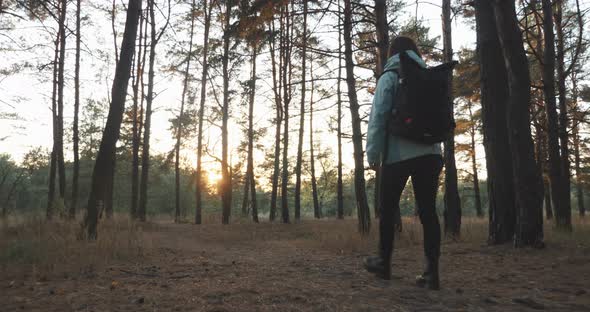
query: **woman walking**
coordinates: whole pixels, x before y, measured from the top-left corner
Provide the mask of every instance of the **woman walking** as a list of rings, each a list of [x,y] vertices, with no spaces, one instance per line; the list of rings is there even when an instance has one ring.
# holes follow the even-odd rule
[[[422,67],[426,66],[414,41],[406,37],[397,37],[391,44],[389,51],[389,58],[382,75],[379,79],[375,93],[368,128],[366,152],[369,163],[372,169],[381,171],[379,199],[380,207],[380,230],[379,255],[365,259],[365,269],[383,279],[391,279],[391,264],[394,236],[394,213],[399,210],[400,197],[409,177],[411,177],[420,220],[423,226],[424,236],[424,250],[426,261],[426,270],[415,279],[419,286],[435,290],[439,289],[439,272],[438,268],[441,236],[439,220],[436,211],[436,198],[439,178],[443,163],[440,143],[426,144],[391,134],[387,131],[387,123],[396,106],[395,95],[399,85],[400,54],[405,53]]]

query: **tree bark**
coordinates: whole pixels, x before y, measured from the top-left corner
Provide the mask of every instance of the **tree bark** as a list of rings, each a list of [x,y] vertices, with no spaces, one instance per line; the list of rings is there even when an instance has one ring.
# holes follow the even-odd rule
[[[579,111],[578,96],[578,80],[577,73],[573,72],[571,77],[572,85],[572,100],[574,104],[573,117],[572,131],[574,148],[574,157],[576,180],[576,193],[578,208],[579,216],[584,218],[585,214],[585,204],[584,195],[582,174],[580,149],[581,139],[579,132],[579,127],[580,121],[583,117],[580,115],[584,114]]]
[[[337,124],[338,158],[337,171],[337,215],[338,219],[344,219],[343,178],[343,170],[342,147],[342,94],[341,90],[342,74],[342,26],[343,22],[342,21],[341,13],[339,10],[338,15],[338,72],[337,91],[337,111],[338,109]],[[338,6],[340,9],[340,0],[338,0]]]
[[[277,77],[277,69],[276,54],[275,50],[276,46],[274,37],[275,35],[274,18],[269,25],[270,31],[273,35],[269,37],[269,46],[271,57],[272,74],[276,116],[275,119],[275,137],[274,160],[274,164],[272,178],[271,201],[270,200],[269,217],[270,221],[274,221],[276,217],[278,190],[278,184],[280,172],[281,133],[282,117],[282,101],[281,94],[280,77]],[[282,48],[282,38],[280,41],[279,48]],[[282,59],[282,53],[278,58]],[[279,70],[283,67],[279,66]]]
[[[81,32],[81,0],[76,0],[76,45],[75,66],[74,89],[75,94],[74,97],[74,110],[73,133],[73,149],[74,157],[73,170],[71,204],[70,203],[68,218],[74,220],[76,215],[78,196],[78,186],[80,166],[79,155],[79,117],[80,95],[80,54]]]
[[[310,58],[310,64],[311,86],[310,94],[309,115],[309,129],[310,151],[310,168],[311,174],[312,194],[314,217],[318,219],[322,218],[322,213],[321,206],[319,202],[318,194],[317,181],[315,171],[315,160],[314,137],[313,116],[314,94],[315,88],[314,84],[313,67],[313,58]]]
[[[209,40],[209,36],[211,17],[213,5],[207,0],[203,1],[204,6],[205,18],[202,57],[202,65],[201,88],[199,109],[198,118],[197,160],[196,177],[196,190],[195,194],[196,198],[195,224],[202,224],[202,212],[203,208],[202,199],[203,186],[202,171],[203,134],[203,129],[206,94],[206,80],[207,82],[209,64],[208,62]]]
[[[59,39],[60,48],[59,49],[58,73],[57,108],[58,111],[57,116],[57,126],[58,132],[56,146],[57,165],[59,177],[59,191],[60,201],[65,209],[66,175],[65,170],[64,147],[64,92],[65,82],[64,75],[65,71],[66,41],[65,22],[67,11],[67,0],[60,0],[59,30],[60,34]]]
[[[61,32],[58,31],[55,42],[53,66],[52,100],[52,105],[51,109],[52,115],[52,124],[53,144],[50,159],[49,186],[48,184],[48,199],[46,213],[46,218],[50,221],[53,217],[54,211],[55,187],[57,157],[56,152],[56,144],[58,140],[57,113],[57,96],[58,74],[58,67],[60,40]]]
[[[104,201],[105,187],[108,181],[108,167],[115,167],[110,155],[114,155],[123,117],[127,88],[131,70],[132,59],[134,54],[139,14],[141,9],[141,0],[130,0],[128,6],[127,16],[121,49],[121,54],[116,66],[115,77],[113,83],[111,102],[108,116],[101,143],[93,171],[91,186],[87,209],[87,213],[84,224],[89,239],[97,239],[98,212],[98,206]]]
[[[290,223],[290,218],[289,214],[288,201],[289,168],[288,159],[289,133],[289,106],[291,99],[290,77],[291,67],[291,45],[290,45],[292,37],[290,34],[291,24],[291,11],[290,11],[287,3],[284,8],[285,14],[284,13],[285,23],[283,41],[283,56],[284,56],[282,73],[283,83],[283,115],[284,119],[283,138],[283,163],[281,185],[281,197],[282,219],[283,223]]]
[[[514,2],[495,0],[493,3],[497,29],[508,77],[509,94],[507,116],[509,135],[508,139],[510,145],[513,168],[512,176],[514,181],[517,207],[515,242],[516,247],[532,246],[537,247],[543,247],[543,219],[542,212],[543,190],[541,175],[534,157],[534,148],[531,135],[529,110],[530,102],[530,80],[528,63],[523,45],[523,41],[516,14]]]
[[[354,67],[352,45],[352,9],[351,0],[344,0],[344,25],[343,34],[345,49],[346,77],[352,122],[355,168],[354,173],[356,202],[359,226],[359,230],[361,234],[366,235],[370,232],[370,210],[367,201],[365,186],[363,149],[362,144],[361,121],[359,113],[359,107],[356,90],[356,83],[354,75]]]
[[[229,58],[230,30],[230,19],[231,17],[233,1],[226,1],[224,17],[223,46],[222,66],[223,84],[223,96],[222,119],[222,126],[221,130],[222,142],[222,151],[221,172],[222,176],[221,187],[222,213],[222,224],[229,224],[231,212],[231,204],[232,200],[231,196],[232,188],[231,178],[228,159],[228,152],[229,148],[228,143],[228,130],[229,108],[229,68],[228,70]]]
[[[460,237],[461,221],[462,214],[460,197],[458,191],[458,184],[457,171],[455,157],[455,146],[454,137],[451,137],[448,141],[444,142],[445,185],[444,202],[444,226],[445,234],[449,235],[454,238]],[[451,5],[450,0],[443,0],[442,5],[443,33],[443,54],[445,62],[451,62],[453,57],[451,20]],[[449,77],[450,90],[452,90],[452,72]],[[451,94],[451,100],[454,100]]]
[[[375,71],[377,79],[380,76],[387,62],[388,58],[389,37],[388,30],[389,30],[387,18],[387,2],[384,0],[375,0],[375,11],[377,46],[376,45],[377,62],[377,66]],[[375,217],[378,218],[380,214],[380,183],[378,182],[381,178],[381,169],[376,170],[374,198],[374,209]]]
[[[190,32],[189,47],[184,75],[184,80],[181,101],[181,105],[178,119],[176,144],[175,147],[175,224],[180,222],[180,172],[180,150],[182,135],[182,123],[184,115],[185,100],[189,85],[190,79],[190,65],[192,57],[192,53],[194,32],[194,24],[196,12],[195,11],[195,0],[192,0],[191,9],[191,25]]]
[[[558,129],[561,161],[560,173],[561,177],[559,185],[561,187],[560,206],[556,206],[555,215],[555,220],[556,228],[560,230],[572,231],[571,216],[571,199],[570,162],[569,158],[570,154],[569,146],[568,123],[568,108],[566,96],[566,73],[564,57],[565,51],[565,42],[562,19],[562,12],[563,0],[556,1],[555,20],[555,24],[557,36],[557,57],[556,61],[558,94],[559,102],[559,125]]]
[[[477,217],[483,217],[483,211],[481,202],[481,198],[479,180],[477,161],[476,144],[475,136],[476,134],[476,124],[472,109],[472,102],[468,102],[468,109],[471,121],[472,120],[470,132],[471,142],[471,146],[472,152],[471,157],[473,176],[473,181],[474,195],[475,205]]]
[[[132,130],[132,165],[131,188],[131,197],[130,216],[132,220],[137,219],[138,215],[139,177],[139,152],[141,137],[140,133],[141,129],[142,118],[139,116],[140,110],[138,107],[139,103],[139,93],[140,85],[142,86],[141,99],[143,103],[143,69],[145,62],[145,50],[142,43],[144,36],[143,30],[145,18],[143,12],[140,12],[139,21],[139,34],[138,39],[139,45],[138,52],[135,57],[136,73],[133,79],[132,87],[133,89],[133,102],[132,113],[133,117]],[[143,110],[143,106],[142,104],[141,110]]]
[[[553,30],[554,25],[553,20],[553,5],[551,0],[542,0],[543,10],[544,53],[543,66],[543,72],[545,107],[545,113],[547,120],[547,131],[549,162],[548,160],[549,170],[549,175],[552,205],[557,215],[563,209],[562,205],[566,204],[563,194],[562,177],[562,171],[558,133],[559,129],[556,99],[555,82],[555,67],[556,63],[555,46],[555,36]]]
[[[152,106],[154,94],[154,72],[156,53],[157,40],[155,16],[154,0],[148,0],[148,7],[150,30],[150,46],[148,72],[148,77],[145,114],[145,118],[143,135],[142,154],[142,166],[140,182],[138,216],[139,220],[143,222],[146,221],[149,173],[150,159],[150,147]]]
[[[477,50],[481,73],[480,77],[481,91],[483,142],[486,154],[486,165],[488,177],[489,217],[489,231],[488,244],[503,244],[511,241],[515,233],[516,215],[516,204],[514,184],[512,177],[512,167],[511,152],[508,140],[508,125],[506,121],[508,94],[507,73],[498,36],[493,8],[491,1],[485,0],[475,0],[477,31]]]
[[[245,189],[246,195],[250,190],[250,200],[252,211],[252,218],[255,223],[259,223],[258,217],[257,202],[255,185],[253,151],[254,153],[254,131],[253,127],[254,111],[254,106],[255,102],[257,73],[256,63],[258,52],[258,45],[255,43],[252,50],[252,65],[250,85],[249,111],[248,122],[248,150],[247,171],[246,178],[249,189]]]
[[[303,146],[304,132],[305,112],[306,90],[306,76],[307,44],[307,24],[308,2],[303,0],[303,30],[301,46],[302,46],[301,83],[301,93],[299,127],[299,138],[298,143],[296,167],[295,171],[296,173],[295,196],[295,208],[294,217],[296,221],[299,221],[301,217],[301,180],[303,156]]]

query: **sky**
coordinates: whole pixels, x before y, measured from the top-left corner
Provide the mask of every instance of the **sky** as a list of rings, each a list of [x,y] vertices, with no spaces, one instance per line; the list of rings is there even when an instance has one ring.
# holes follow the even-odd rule
[[[15,112],[21,117],[17,120],[0,120],[0,153],[8,153],[19,162],[26,152],[41,145],[49,150],[52,143],[50,104],[51,100],[50,65],[43,73],[37,69],[43,64],[48,64],[52,56],[52,48],[50,44],[32,50],[20,51],[9,51],[0,49],[0,68],[6,68],[11,64],[26,61],[37,67],[0,79],[0,111]],[[83,38],[81,98],[83,104],[87,98],[108,102],[114,69],[113,37],[109,17],[95,8],[86,8],[92,17],[84,22]],[[182,87],[180,77],[164,73],[156,78],[152,136],[152,154],[165,153],[171,150],[174,144],[169,121],[176,113],[180,102]],[[50,34],[55,24],[50,20],[45,20],[45,28],[38,22],[27,21],[16,24],[17,31],[12,32],[12,40],[0,36],[0,47],[5,42],[14,47],[26,47],[36,43],[41,44],[50,42]],[[319,131],[315,138],[321,149],[337,149],[335,133],[328,131],[328,125],[336,110],[321,110],[333,104],[333,98],[315,104],[316,108],[314,127]],[[268,73],[261,72],[258,79],[255,121],[256,126],[270,126],[269,120],[274,114],[269,106],[270,90]],[[415,13],[430,25],[432,36],[441,36],[441,10],[436,1],[420,3],[417,10],[414,4],[407,6],[405,16],[413,19]],[[455,53],[462,47],[475,47],[475,33],[458,18],[453,24],[453,42]],[[70,61],[67,65],[65,122],[67,127],[73,120],[73,66]],[[236,118],[244,113],[236,97],[232,104],[233,119],[230,123],[230,142],[233,152],[243,137],[241,129],[235,122]],[[219,131],[215,126],[209,126],[207,138],[215,154],[220,150]],[[194,142],[190,141],[181,153],[190,166],[194,163]],[[343,147],[345,165],[351,170],[353,150],[350,142],[346,141]],[[169,63],[166,47],[160,46],[158,52],[158,63],[162,68]],[[169,39],[180,41],[186,40],[186,32],[180,31],[169,32]],[[273,143],[273,128],[268,128],[268,134],[261,142],[268,149]],[[118,15],[117,31],[122,33],[125,13],[121,11]],[[360,93],[360,99],[362,104],[370,104],[371,98],[367,93]],[[291,142],[296,142],[296,120],[292,120]],[[68,60],[74,60],[72,36],[68,48]],[[263,71],[268,64],[263,55],[259,61],[259,71]],[[257,151],[255,156],[256,162],[265,160],[264,151]],[[337,42],[336,34],[324,34],[327,42]],[[201,42],[201,25],[197,22],[196,41]],[[317,28],[318,33],[333,26],[324,23]],[[247,69],[238,75],[242,80],[247,79]],[[66,154],[71,156],[71,149],[66,139]],[[345,113],[343,125],[349,124],[350,117]],[[215,171],[218,165],[211,159],[207,159]],[[322,69],[316,69],[313,73],[317,76],[324,74]],[[193,68],[197,77],[201,69],[198,65]],[[317,87],[334,88],[334,83]],[[362,74],[362,70],[357,69],[355,73]],[[293,115],[299,107],[293,107]],[[295,156],[295,148],[289,153]],[[0,20],[0,24],[8,22]],[[314,25],[312,20],[310,28]]]

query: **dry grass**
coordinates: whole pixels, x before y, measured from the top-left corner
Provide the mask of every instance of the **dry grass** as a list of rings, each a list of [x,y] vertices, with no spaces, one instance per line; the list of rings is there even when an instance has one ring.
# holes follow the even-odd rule
[[[414,286],[414,275],[422,270],[422,225],[413,217],[405,218],[403,232],[397,236],[394,266],[394,282],[384,283],[367,274],[360,265],[365,254],[374,253],[377,245],[377,224],[373,221],[373,232],[364,239],[358,234],[356,220],[307,220],[289,225],[265,222],[254,224],[248,219],[233,219],[231,225],[221,225],[219,215],[205,216],[203,225],[174,224],[166,217],[143,224],[130,223],[125,216],[116,216],[116,222],[101,222],[98,242],[77,241],[79,224],[33,220],[12,220],[9,225],[0,225],[0,283],[5,282],[7,287],[0,285],[0,301],[6,310],[51,311],[87,310],[106,311],[117,309],[124,311],[370,311],[421,311],[426,310],[449,311],[508,311],[523,310],[528,303],[538,304],[551,311],[587,311],[590,301],[586,291],[590,273],[587,263],[590,256],[590,223],[586,220],[574,219],[574,232],[569,234],[555,232],[551,223],[547,223],[545,229],[548,248],[515,250],[510,245],[489,247],[485,245],[487,236],[487,219],[463,218],[462,237],[456,241],[445,239],[441,264],[444,274],[444,289],[439,293],[426,292]]]
[[[97,267],[114,262],[134,260],[144,255],[144,251],[150,246],[143,239],[142,230],[136,225],[125,220],[103,222],[99,227],[99,238],[95,241],[89,242],[78,239],[81,229],[80,224],[76,222],[65,222],[61,221],[47,222],[38,218],[27,220],[18,220],[14,219],[4,223],[0,228],[0,266],[4,272],[9,268],[12,274],[29,275],[35,279],[43,279],[49,275],[67,272],[85,272],[90,273]]]
[[[119,262],[138,263],[154,249],[173,242],[153,243],[153,235],[162,232],[171,232],[175,235],[188,237],[194,235],[199,244],[208,244],[226,247],[247,244],[270,244],[287,245],[300,249],[310,249],[323,250],[338,254],[370,254],[376,249],[378,238],[378,220],[373,220],[372,231],[368,237],[361,237],[357,230],[357,222],[354,218],[338,221],[333,219],[315,220],[308,220],[288,225],[264,222],[256,224],[245,218],[235,218],[230,225],[220,225],[218,215],[206,215],[201,226],[189,224],[170,225],[171,221],[162,217],[152,222],[141,224],[132,222],[124,215],[116,215],[114,221],[102,221],[99,227],[99,237],[97,241],[91,242],[79,240],[80,226],[77,222],[47,222],[40,218],[13,218],[0,224],[0,268],[5,275],[8,270],[13,274],[30,275],[35,278],[66,272],[77,272],[92,271],[98,267]],[[545,224],[545,240],[551,246],[562,246],[567,247],[590,246],[590,219],[573,218],[574,233],[564,233],[555,231],[551,222]],[[398,249],[422,245],[422,226],[416,217],[405,217],[403,221],[403,232],[396,235],[395,245]],[[484,245],[487,238],[487,219],[463,218],[461,243]],[[453,244],[457,242],[445,239],[443,244]]]

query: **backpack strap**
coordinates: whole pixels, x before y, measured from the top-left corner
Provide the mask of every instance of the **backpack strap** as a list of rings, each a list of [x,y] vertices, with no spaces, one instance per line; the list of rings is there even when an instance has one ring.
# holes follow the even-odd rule
[[[389,70],[385,70],[380,74],[379,79],[386,73],[389,72],[393,72],[399,75],[399,69],[387,69]]]

